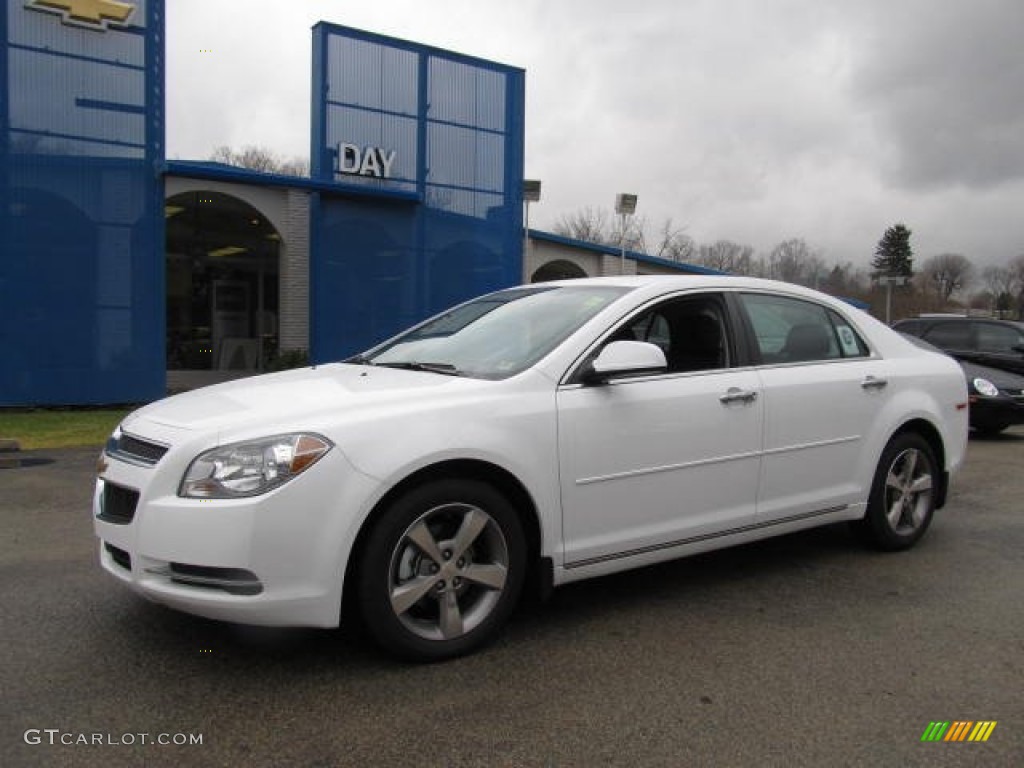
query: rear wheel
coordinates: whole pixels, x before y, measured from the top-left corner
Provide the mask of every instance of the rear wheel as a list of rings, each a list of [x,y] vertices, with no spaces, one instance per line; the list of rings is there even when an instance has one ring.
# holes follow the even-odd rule
[[[930,524],[935,508],[939,478],[939,469],[930,445],[919,434],[905,433],[894,437],[883,451],[873,482],[865,519],[858,522],[858,526],[870,544],[882,550],[893,551],[910,548],[922,537]]]
[[[360,559],[357,585],[363,620],[372,637],[388,651],[412,661],[435,661],[465,654],[488,642],[501,629],[519,598],[525,567],[525,540],[513,506],[491,486],[476,480],[439,480],[414,489],[391,504],[370,533]]]

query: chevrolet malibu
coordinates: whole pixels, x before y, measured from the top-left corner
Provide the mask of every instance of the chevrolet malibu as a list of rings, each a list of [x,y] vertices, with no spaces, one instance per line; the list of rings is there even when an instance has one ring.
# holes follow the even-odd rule
[[[429,662],[470,652],[495,637],[523,593],[820,525],[848,520],[869,543],[884,550],[906,550],[923,536],[965,454],[968,409],[965,377],[955,360],[918,347],[859,310],[819,293],[786,284],[735,277],[676,276],[584,279],[514,288],[466,302],[352,359],[215,386],[153,403],[131,414],[113,433],[100,459],[92,511],[103,569],[150,600],[201,616],[248,624],[332,627],[353,616],[380,646],[401,657]]]

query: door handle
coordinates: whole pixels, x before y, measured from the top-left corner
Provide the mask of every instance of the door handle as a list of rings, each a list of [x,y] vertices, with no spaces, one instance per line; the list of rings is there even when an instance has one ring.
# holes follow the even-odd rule
[[[861,383],[862,388],[866,390],[880,390],[885,388],[888,383],[886,379],[882,379],[869,375]]]
[[[757,392],[748,390],[742,390],[733,386],[724,394],[719,397],[720,402],[724,404],[728,404],[736,402],[750,403],[756,400],[757,396]]]

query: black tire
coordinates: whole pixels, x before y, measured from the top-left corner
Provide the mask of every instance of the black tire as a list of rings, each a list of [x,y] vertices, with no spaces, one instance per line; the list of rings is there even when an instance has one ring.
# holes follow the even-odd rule
[[[940,472],[932,449],[925,439],[916,433],[904,433],[895,436],[887,445],[881,456],[873,481],[865,517],[855,525],[869,545],[884,551],[895,551],[909,549],[922,537],[929,526],[934,513],[940,477]]]
[[[490,485],[476,480],[442,479],[415,488],[392,502],[375,524],[358,556],[357,595],[364,625],[373,640],[390,653],[409,661],[428,662],[452,658],[474,651],[494,638],[514,609],[522,589],[526,558],[526,545],[520,521],[512,505]]]

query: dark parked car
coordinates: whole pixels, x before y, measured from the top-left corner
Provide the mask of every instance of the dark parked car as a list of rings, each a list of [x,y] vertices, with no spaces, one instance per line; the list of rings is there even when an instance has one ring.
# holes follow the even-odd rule
[[[1024,323],[966,316],[921,316],[894,323],[894,330],[919,338],[944,351],[960,361],[969,385],[971,426],[980,432],[994,434],[1016,424],[1024,424]]]

